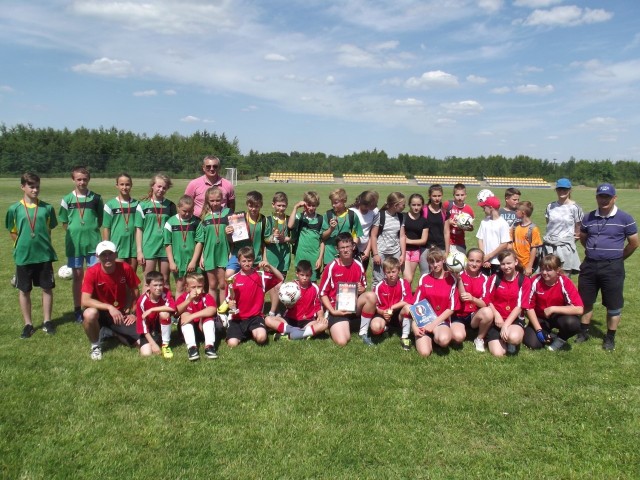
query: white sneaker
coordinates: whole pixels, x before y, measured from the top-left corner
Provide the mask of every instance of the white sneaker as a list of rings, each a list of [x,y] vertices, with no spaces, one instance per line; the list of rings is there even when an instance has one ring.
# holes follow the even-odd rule
[[[98,346],[94,346],[96,347],[92,347],[91,351],[90,356],[92,360],[101,360],[102,358],[102,351],[100,347]]]
[[[552,342],[551,344],[546,347],[550,351],[558,351],[562,349],[567,342],[564,340],[558,337],[556,337]]]
[[[478,338],[476,338],[473,343],[474,343],[476,351],[479,352],[485,352],[485,346],[484,339]]]

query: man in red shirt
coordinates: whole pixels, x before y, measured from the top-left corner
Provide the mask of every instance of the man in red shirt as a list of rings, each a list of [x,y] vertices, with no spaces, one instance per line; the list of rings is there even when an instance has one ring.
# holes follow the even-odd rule
[[[109,328],[132,346],[137,343],[136,318],[135,311],[137,298],[139,294],[138,287],[140,281],[131,267],[126,262],[117,262],[116,247],[112,241],[101,241],[96,248],[96,255],[100,262],[86,270],[81,290],[81,304],[84,309],[83,316],[83,324],[84,330],[91,344],[91,359],[96,360],[102,360],[102,351],[99,338],[101,326]]]

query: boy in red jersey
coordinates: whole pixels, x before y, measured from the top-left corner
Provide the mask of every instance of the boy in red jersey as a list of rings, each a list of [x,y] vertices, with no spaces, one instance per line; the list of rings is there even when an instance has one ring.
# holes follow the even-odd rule
[[[218,355],[215,346],[215,321],[217,306],[214,298],[208,293],[204,293],[204,277],[202,273],[191,272],[186,275],[186,291],[179,296],[176,302],[177,312],[180,318],[179,323],[187,348],[189,361],[197,361],[199,357],[196,334],[204,333],[205,356],[210,359],[217,359]],[[195,328],[196,324],[199,328]]]
[[[453,201],[447,201],[444,205],[445,210],[449,213],[450,223],[450,250],[454,249],[466,254],[466,250],[465,231],[473,231],[474,228],[472,224],[468,227],[464,228],[458,226],[456,221],[459,213],[468,213],[473,219],[475,215],[472,207],[465,203],[467,194],[465,185],[461,183],[456,183],[453,188],[453,193],[454,197]]]
[[[176,305],[169,289],[165,287],[162,273],[155,271],[150,271],[145,276],[146,292],[138,299],[136,307],[136,325],[140,343],[140,355],[145,356],[162,353],[164,358],[173,358],[173,352],[169,346],[171,333],[171,315],[176,312]],[[152,334],[156,334],[160,330],[162,341],[162,348],[158,346]]]
[[[344,347],[350,340],[350,321],[357,320],[357,314],[360,313],[360,324],[359,335],[365,345],[371,346],[374,344],[368,334],[370,322],[375,312],[375,305],[376,301],[374,292],[365,292],[366,286],[366,279],[364,269],[361,263],[353,258],[354,246],[353,238],[348,231],[338,234],[336,243],[338,251],[338,257],[327,265],[323,273],[320,286],[320,296],[323,306],[327,312],[328,325],[331,337],[336,344]],[[337,298],[339,283],[357,283],[357,296],[355,312],[342,311],[337,309]]]
[[[319,296],[319,287],[311,281],[313,270],[311,264],[308,260],[300,260],[296,268],[296,282],[300,287],[301,295],[298,301],[284,312],[284,322],[281,317],[267,316],[264,323],[277,332],[274,337],[274,341],[286,335],[293,340],[306,338],[317,335],[327,329],[328,323],[323,314]]]
[[[408,351],[412,348],[409,336],[411,325],[410,315],[408,307],[413,301],[410,282],[400,278],[400,261],[394,257],[388,257],[383,260],[382,266],[385,278],[375,286],[373,291],[376,297],[376,314],[371,321],[371,331],[373,335],[380,335],[390,327],[401,327],[401,342],[403,350]]]
[[[261,261],[257,267],[264,271],[257,271],[253,266],[255,255],[253,247],[241,247],[238,253],[238,261],[240,265],[240,271],[229,279],[229,295],[227,299],[230,309],[236,311],[230,321],[227,329],[226,342],[229,347],[235,347],[242,341],[252,337],[257,344],[264,344],[267,340],[267,332],[263,316],[264,294],[280,284],[283,279],[283,274],[265,260]]]

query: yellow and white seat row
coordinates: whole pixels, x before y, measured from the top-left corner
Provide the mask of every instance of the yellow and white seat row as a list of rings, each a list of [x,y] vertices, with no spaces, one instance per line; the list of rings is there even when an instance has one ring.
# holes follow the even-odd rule
[[[434,184],[447,185],[454,185],[458,183],[463,183],[466,187],[473,186],[479,186],[482,184],[475,177],[469,176],[453,176],[431,175],[416,175],[415,178],[419,185],[430,185]]]
[[[343,179],[345,183],[354,184],[352,183],[375,184],[408,184],[408,181],[405,176],[401,175],[375,174],[344,174]]]
[[[271,181],[278,182],[305,183],[334,183],[334,177],[332,174],[316,173],[300,173],[278,172],[276,173],[271,173],[269,178]]]
[[[485,177],[485,179],[490,186],[497,187],[504,187],[506,188],[511,187],[534,188],[551,188],[551,185],[542,178],[504,177]]]

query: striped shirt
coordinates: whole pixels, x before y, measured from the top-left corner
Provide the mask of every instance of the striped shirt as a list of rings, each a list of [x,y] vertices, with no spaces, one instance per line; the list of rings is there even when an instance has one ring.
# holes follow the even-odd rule
[[[586,234],[585,254],[587,259],[592,260],[614,260],[622,258],[626,239],[638,232],[636,223],[632,216],[614,206],[609,216],[604,217],[600,215],[599,210],[592,211],[584,217],[581,227],[581,233]]]

